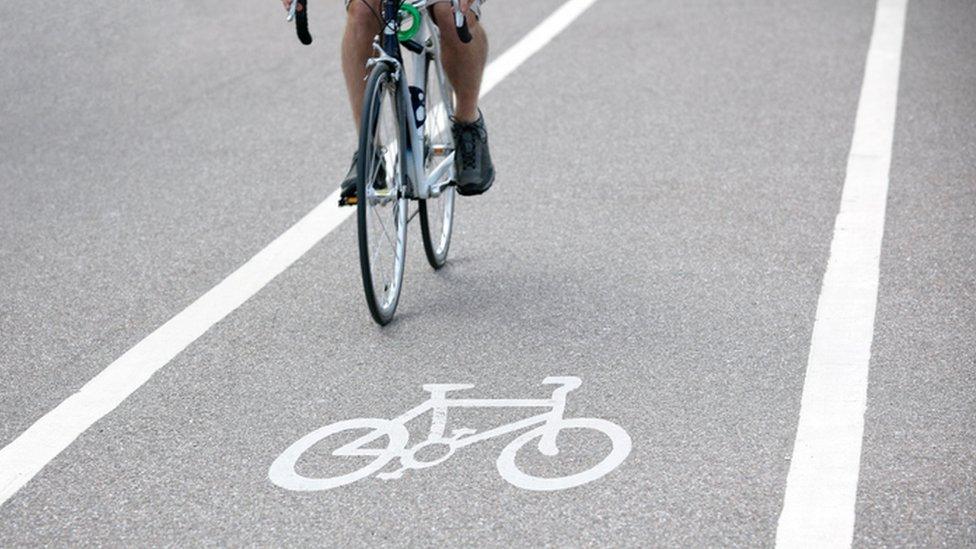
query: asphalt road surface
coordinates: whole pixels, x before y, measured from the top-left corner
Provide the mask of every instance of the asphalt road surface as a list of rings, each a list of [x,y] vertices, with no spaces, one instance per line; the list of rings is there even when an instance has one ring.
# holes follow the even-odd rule
[[[4,4],[0,7],[0,428],[1,546],[46,545],[765,546],[840,538],[856,546],[976,546],[976,60],[976,4],[968,0],[909,1],[902,36],[876,23],[877,2],[597,0],[482,98],[499,178],[486,196],[460,199],[449,265],[435,274],[425,263],[418,229],[411,227],[405,287],[395,322],[381,329],[370,320],[362,295],[354,222],[344,222],[226,316],[217,316],[170,359],[72,435],[70,422],[43,422],[51,410],[97,410],[100,400],[78,403],[73,394],[268,246],[334,191],[354,148],[355,130],[346,102],[337,52],[344,19],[340,1],[312,2],[313,48],[299,45],[276,0],[245,0],[214,8],[199,2]],[[268,468],[293,443],[322,426],[357,418],[394,418],[426,401],[425,383],[473,384],[457,394],[473,399],[550,399],[549,376],[576,376],[582,384],[566,397],[565,418],[600,418],[625,431],[630,450],[603,475],[566,490],[542,491],[513,483],[499,463],[516,432],[460,447],[443,462],[384,480],[373,475],[330,490],[293,491],[272,483]],[[860,412],[847,420],[864,429],[852,468],[829,470],[822,483],[853,477],[848,502],[798,490],[800,500],[851,511],[850,529],[806,524],[806,539],[781,524],[800,423],[822,424],[813,404],[811,337],[832,325],[817,312],[834,280],[825,269],[846,266],[831,249],[842,201],[853,200],[852,148],[859,112],[874,105],[865,78],[878,32],[898,37],[899,55],[879,50],[879,63],[895,67],[897,102],[880,109],[895,118],[879,259],[866,306],[875,314]],[[515,457],[515,468],[533,478],[555,478],[590,470],[627,441],[596,429],[562,429],[558,456],[544,456],[530,440]],[[494,62],[563,5],[563,0],[490,0],[483,13]],[[500,406],[449,410],[447,429],[486,431],[541,412]],[[336,457],[324,441],[301,456],[296,471],[309,478],[351,472],[373,457]],[[407,423],[413,445],[425,439],[431,414]],[[431,445],[413,455],[432,462],[445,455],[446,445]],[[67,437],[63,451],[51,448],[33,434]]]

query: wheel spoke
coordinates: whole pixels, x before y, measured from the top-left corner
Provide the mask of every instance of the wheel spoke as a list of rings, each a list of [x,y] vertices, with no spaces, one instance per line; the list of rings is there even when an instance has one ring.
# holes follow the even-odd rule
[[[370,211],[373,212],[374,216],[377,220],[382,230],[383,235],[384,235],[394,251],[396,250],[396,246],[392,238],[389,234],[384,223],[378,213],[377,214],[374,207],[370,207]],[[394,217],[396,213],[394,209]]]
[[[386,296],[392,295],[394,281],[395,283],[398,265],[401,260],[401,251],[397,245],[400,236],[398,231],[400,210],[400,202],[396,201],[391,208],[392,217],[394,224],[392,228],[388,227],[375,207],[369,206],[373,218],[377,223],[373,226],[381,229],[372,231],[373,240],[378,240],[371,250],[370,267],[371,273],[378,269],[383,287],[382,295]],[[389,249],[393,252],[393,263],[391,272],[387,272],[389,265],[385,263],[381,264],[377,261],[380,257],[381,251],[387,247],[381,244],[384,238],[389,245]],[[395,238],[390,233],[395,233]],[[384,301],[388,300],[384,296]]]
[[[382,162],[376,160],[377,155],[374,153],[371,161],[372,163],[371,168],[369,171],[370,177],[365,181],[366,185],[371,186],[375,184]]]

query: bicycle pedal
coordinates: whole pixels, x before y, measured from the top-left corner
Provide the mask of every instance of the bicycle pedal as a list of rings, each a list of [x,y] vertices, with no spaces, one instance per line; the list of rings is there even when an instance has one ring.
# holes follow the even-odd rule
[[[350,197],[340,197],[339,202],[339,206],[355,206],[358,202],[357,196],[352,196]]]

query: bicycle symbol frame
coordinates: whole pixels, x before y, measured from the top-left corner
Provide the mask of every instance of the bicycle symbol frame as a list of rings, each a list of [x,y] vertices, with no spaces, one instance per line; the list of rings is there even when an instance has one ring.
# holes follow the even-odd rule
[[[581,386],[582,382],[578,377],[558,376],[545,378],[542,384],[557,385],[549,399],[484,399],[446,398],[449,392],[474,388],[472,384],[427,384],[422,388],[430,394],[428,400],[392,420],[376,418],[360,418],[336,422],[311,432],[288,447],[269,467],[268,478],[278,487],[296,491],[315,491],[332,489],[352,483],[378,473],[377,478],[388,480],[401,478],[406,471],[431,467],[446,461],[460,448],[525,429],[532,428],[513,439],[502,451],[495,462],[500,476],[516,487],[537,491],[561,490],[582,485],[602,477],[623,463],[631,451],[632,441],[626,431],[615,423],[600,418],[563,418],[567,394]],[[540,477],[527,474],[517,466],[516,457],[520,449],[538,437],[537,449],[545,456],[556,456],[559,452],[556,436],[564,429],[590,429],[606,435],[611,443],[611,450],[599,463],[583,471],[560,477]],[[375,457],[370,463],[352,472],[334,477],[314,478],[303,476],[296,471],[296,465],[305,452],[328,437],[344,431],[370,429],[368,433],[333,451],[331,455],[339,457]],[[466,428],[454,429],[449,436],[444,436],[449,408],[550,408],[543,413],[481,432]],[[432,412],[430,428],[426,439],[408,448],[409,434],[405,424],[428,412]],[[446,453],[428,461],[418,459],[418,451],[433,445],[447,445]],[[400,468],[391,472],[379,472],[394,459],[399,459]],[[385,448],[366,448],[384,436],[390,440]]]

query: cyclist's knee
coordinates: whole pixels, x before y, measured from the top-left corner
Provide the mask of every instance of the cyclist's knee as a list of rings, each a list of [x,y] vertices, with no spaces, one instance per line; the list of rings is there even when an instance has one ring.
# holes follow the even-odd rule
[[[379,0],[367,0],[369,5],[361,0],[354,0],[347,6],[347,25],[350,25],[361,28],[377,29],[381,26],[377,19],[377,14],[380,8],[379,4]]]
[[[442,42],[451,44],[460,42],[455,29],[454,16],[452,5],[450,2],[439,2],[431,6],[434,15],[434,19],[441,31],[441,38]],[[466,17],[467,23],[470,31],[473,32],[480,24],[473,12],[469,11]]]
[[[444,24],[449,21],[453,21],[453,15],[451,3],[447,2],[434,3],[430,8],[434,15],[436,23],[440,25]]]

